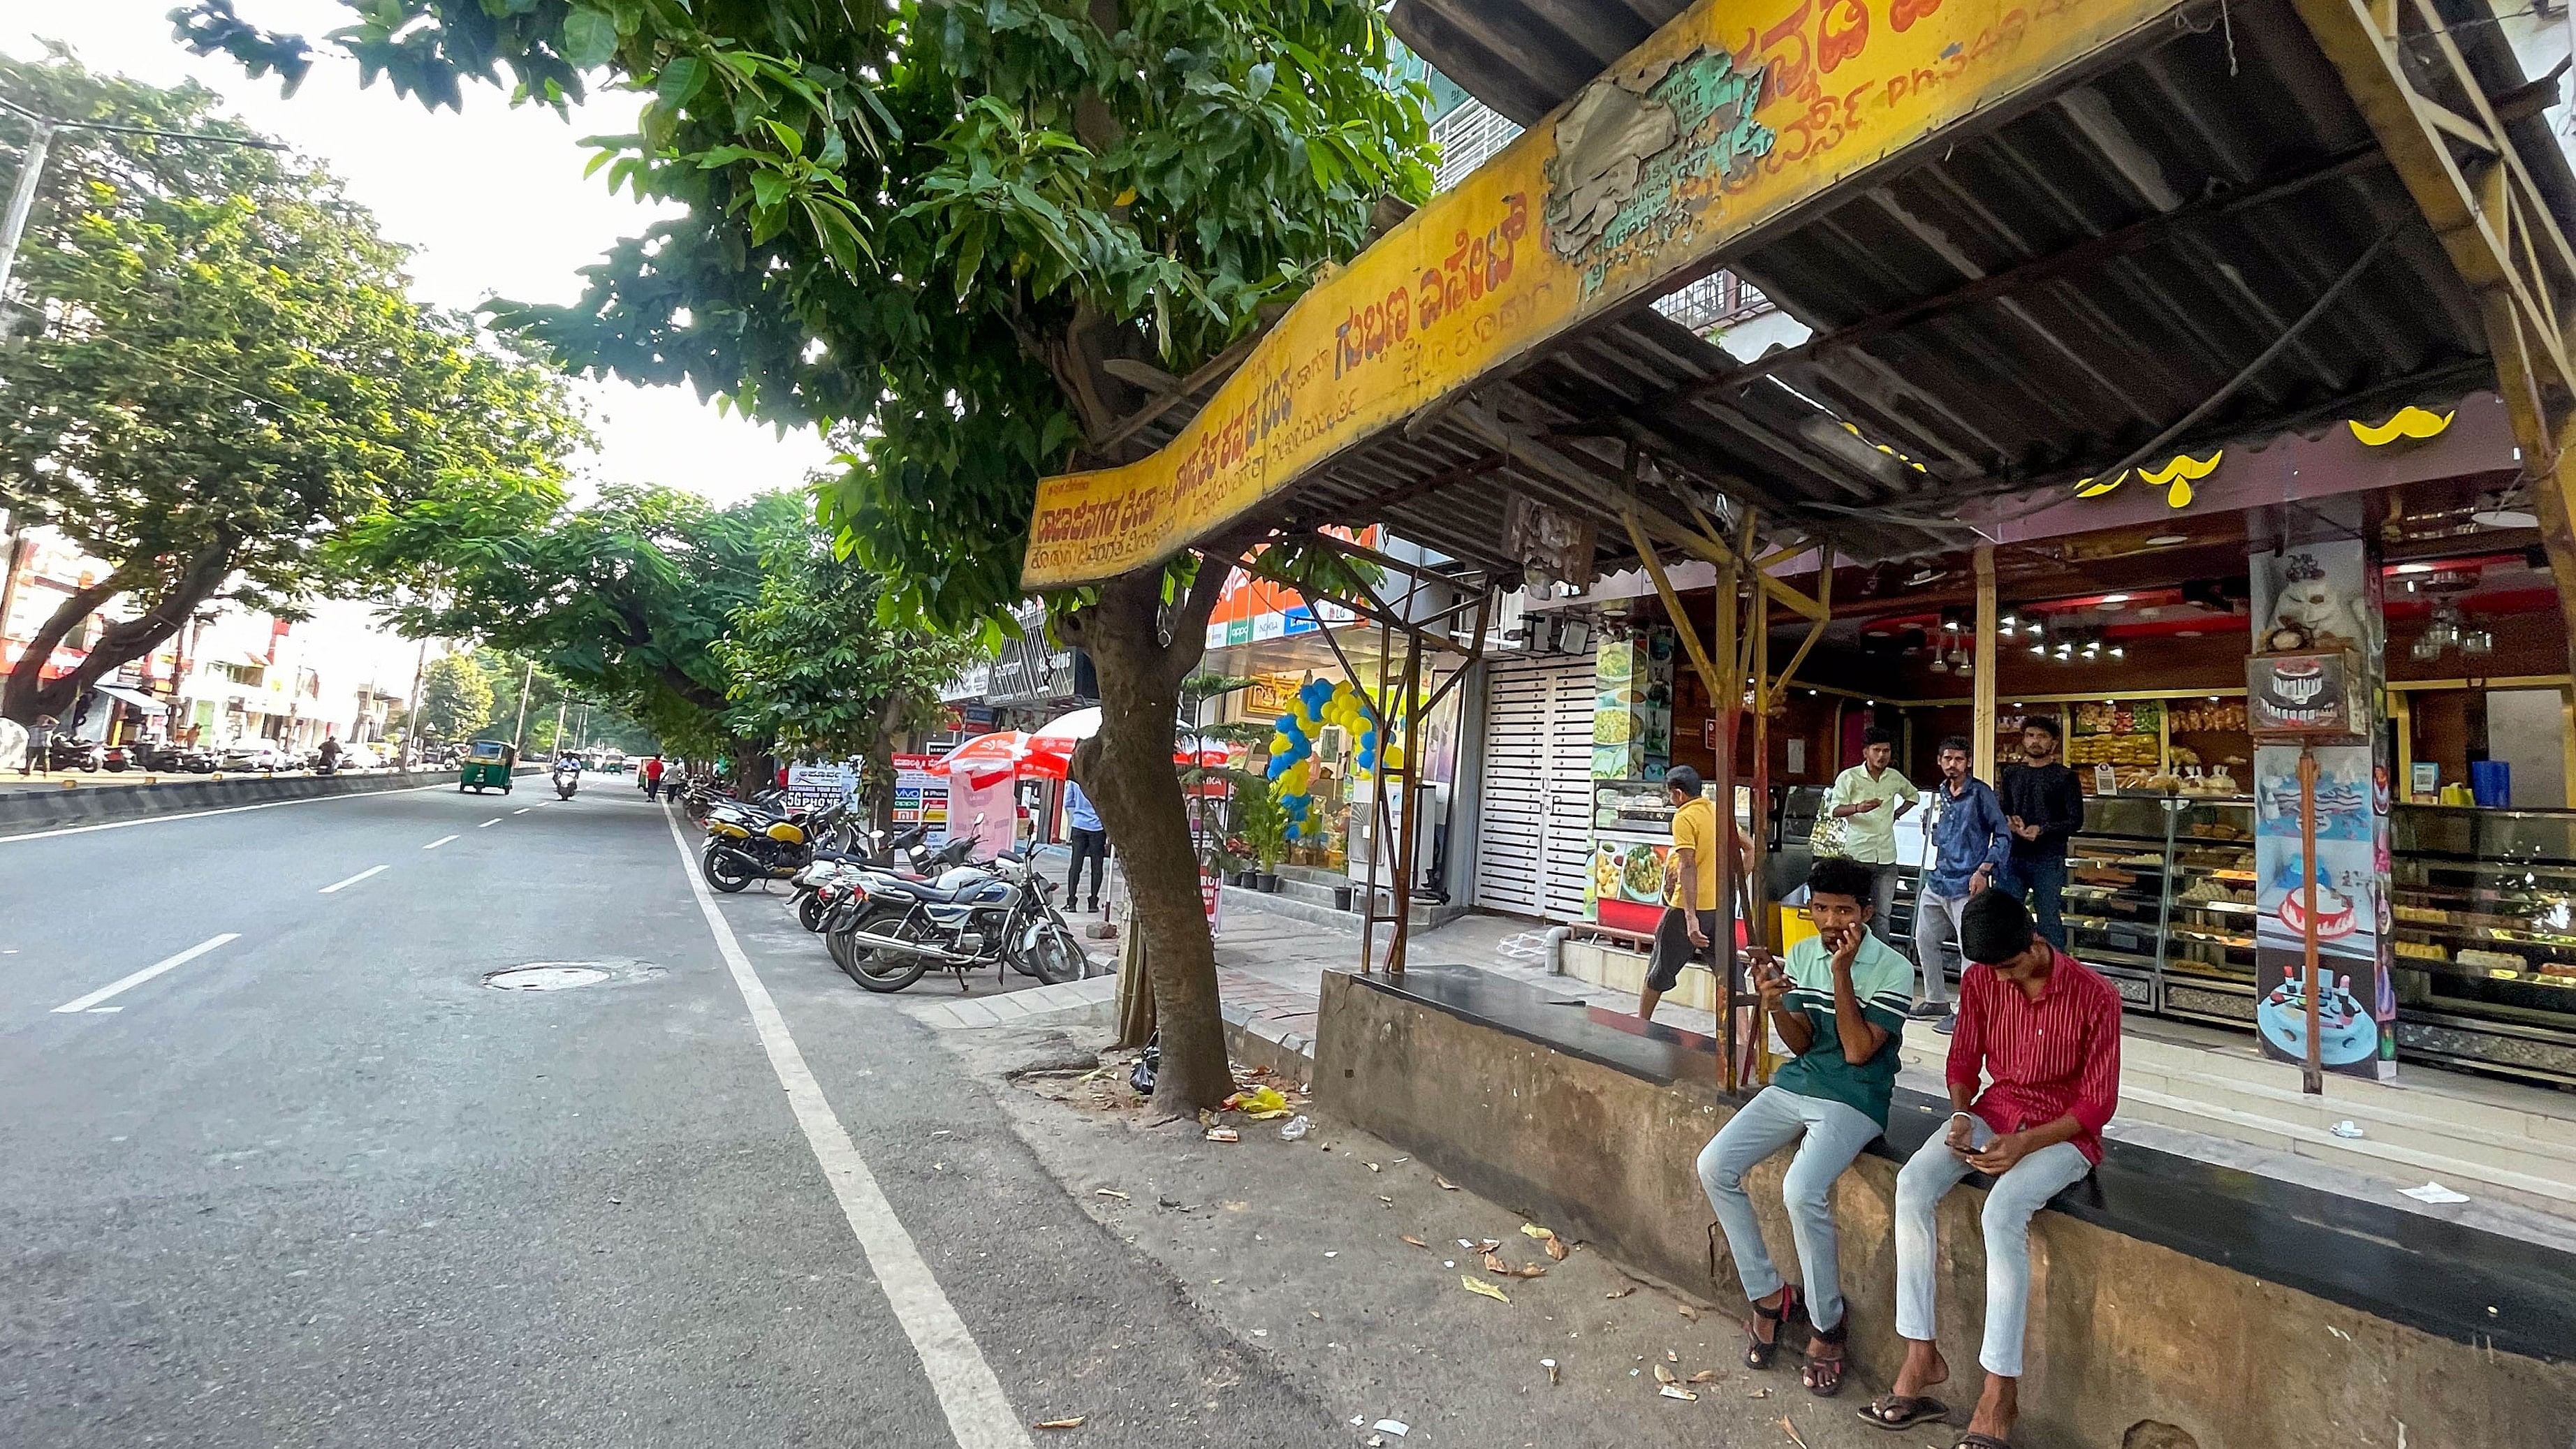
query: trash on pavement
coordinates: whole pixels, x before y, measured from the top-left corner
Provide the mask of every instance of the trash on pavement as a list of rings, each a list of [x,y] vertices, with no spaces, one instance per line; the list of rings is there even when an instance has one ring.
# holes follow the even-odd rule
[[[1605,1298],[1612,1300],[1621,1299],[1631,1295],[1636,1291],[1635,1285],[1629,1284],[1605,1293]]]
[[[1662,1397],[1686,1401],[1695,1402],[1698,1397],[1696,1393],[1673,1384],[1667,1383],[1660,1387],[1659,1392]]]
[[[1123,1191],[1105,1187],[1095,1189],[1095,1195],[1122,1201],[1130,1201],[1130,1195]]]
[[[1559,1368],[1557,1360],[1553,1358],[1544,1358],[1539,1361],[1546,1371],[1550,1385],[1555,1387],[1559,1382]]]
[[[1160,1059],[1159,1032],[1146,1046],[1130,1072],[1129,1081],[1132,1088],[1141,1095],[1150,1096],[1154,1090]]]
[[[1205,1134],[1205,1140],[1220,1143],[1236,1143],[1240,1141],[1240,1134],[1236,1129],[1229,1127],[1210,1127]]]
[[[2470,1201],[2468,1196],[2449,1189],[2435,1181],[2428,1181],[2424,1186],[2400,1190],[2404,1196],[2429,1204],[2452,1204]]]
[[[1293,1117],[1280,1128],[1279,1135],[1283,1141],[1298,1141],[1305,1137],[1312,1129],[1312,1122],[1307,1116],[1300,1114]]]
[[[1033,1427],[1046,1430],[1068,1430],[1081,1427],[1086,1421],[1087,1416],[1072,1416],[1063,1418],[1037,1422]]]
[[[1668,1363],[1676,1364],[1680,1361],[1676,1352],[1668,1348],[1665,1356]]]
[[[2354,1121],[2348,1119],[2336,1122],[2329,1130],[2338,1138],[2351,1139],[2359,1139],[2365,1136],[2364,1130]]]
[[[1371,1173],[1377,1173],[1382,1171],[1380,1165],[1373,1160],[1364,1164]]]
[[[1438,1188],[1447,1191],[1461,1191],[1458,1186],[1436,1173],[1433,1176],[1433,1181]]]
[[[1461,1275],[1461,1284],[1467,1291],[1508,1304],[1510,1300],[1507,1295],[1497,1288],[1483,1280],[1467,1275]]]
[[[1785,1414],[1780,1421],[1780,1426],[1797,1449],[1809,1449],[1809,1447],[1799,1434],[1791,1420]]]
[[[1381,1419],[1372,1426],[1376,1431],[1400,1438],[1409,1435],[1409,1426],[1403,1422],[1390,1419]]]
[[[1238,1091],[1227,1098],[1223,1104],[1227,1108],[1244,1112],[1254,1120],[1266,1120],[1288,1114],[1289,1108],[1285,1097],[1274,1087],[1263,1085],[1248,1090]]]

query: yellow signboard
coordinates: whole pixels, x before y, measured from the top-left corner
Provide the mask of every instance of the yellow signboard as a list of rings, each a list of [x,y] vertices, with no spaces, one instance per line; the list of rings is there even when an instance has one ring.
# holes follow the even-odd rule
[[[1434,200],[1295,305],[1193,421],[1166,448],[1129,466],[1046,478],[1038,493],[1022,581],[1033,590],[1097,580],[1162,559],[1258,505],[1334,454],[1456,392],[1534,346],[1700,265],[1843,180],[2057,74],[2178,8],[2176,0],[1702,0],[1453,189]]]

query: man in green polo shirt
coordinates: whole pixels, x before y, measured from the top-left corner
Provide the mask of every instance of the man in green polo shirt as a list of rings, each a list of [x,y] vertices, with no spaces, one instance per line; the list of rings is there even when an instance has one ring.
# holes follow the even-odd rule
[[[1819,933],[1791,947],[1786,971],[1756,952],[1751,971],[1764,1016],[1793,1053],[1767,1087],[1731,1117],[1698,1158],[1698,1171],[1754,1311],[1745,1363],[1767,1369],[1786,1321],[1800,1305],[1801,1288],[1784,1284],[1771,1261],[1743,1181],[1752,1167],[1793,1143],[1800,1144],[1783,1182],[1812,1337],[1802,1381],[1811,1393],[1830,1398],[1842,1386],[1847,1319],[1838,1281],[1838,1248],[1830,1198],[1833,1182],[1888,1122],[1903,1025],[1912,1002],[1913,964],[1868,931],[1873,873],[1863,863],[1829,856],[1815,861],[1809,877],[1810,912]]]

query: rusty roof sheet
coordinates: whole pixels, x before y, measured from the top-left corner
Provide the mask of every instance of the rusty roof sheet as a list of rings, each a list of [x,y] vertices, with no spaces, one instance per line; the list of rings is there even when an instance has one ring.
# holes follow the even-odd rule
[[[2494,382],[2474,301],[2307,31],[2284,0],[2241,0],[2177,33],[1873,186],[1849,189],[1764,245],[1717,257],[1818,333],[1809,343],[1747,366],[1640,304],[1530,358],[1512,375],[1353,448],[1303,481],[1285,503],[1291,525],[1373,521],[1478,565],[1515,572],[1501,520],[1516,491],[1596,522],[1601,568],[1634,562],[1614,504],[1623,451],[1632,439],[1647,449],[1646,501],[1676,513],[1730,494],[1761,506],[1767,532],[1827,533],[1853,554],[1896,558],[1957,543],[1965,531],[1950,520],[1966,499],[2069,483],[2124,460],[2224,389],[2358,261],[2368,264],[2299,336],[2171,445],[2178,452],[2456,397]],[[1398,27],[1442,69],[1508,114],[1537,116],[1681,7],[1651,0],[1403,0]],[[2562,217],[2576,185],[2538,117],[2524,153]],[[2489,25],[2463,34],[2499,92],[2521,79]]]

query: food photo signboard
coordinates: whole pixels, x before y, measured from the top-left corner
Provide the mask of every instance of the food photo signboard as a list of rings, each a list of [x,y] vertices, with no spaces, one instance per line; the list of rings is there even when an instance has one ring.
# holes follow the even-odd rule
[[[2256,650],[2248,663],[2248,725],[2257,742],[2253,770],[2256,872],[2256,1028],[2268,1056],[2304,1063],[2308,1028],[2305,968],[2305,882],[2299,763],[2303,748],[2315,758],[2315,857],[2319,1056],[2325,1070],[2388,1077],[2395,1067],[2388,803],[2371,734],[2373,725],[2371,661],[2378,647],[2378,613],[2367,592],[2370,568],[2359,541],[2335,540],[2254,559]]]

